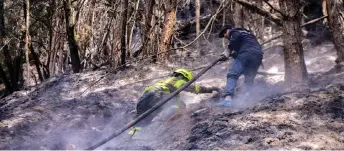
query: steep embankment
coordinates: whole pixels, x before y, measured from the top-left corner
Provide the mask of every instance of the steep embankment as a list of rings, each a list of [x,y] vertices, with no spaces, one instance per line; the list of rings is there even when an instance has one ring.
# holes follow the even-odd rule
[[[343,84],[343,74],[335,74],[324,76],[320,73],[311,75],[311,89],[305,91],[290,93],[283,95],[273,95],[282,90],[277,83],[283,79],[283,75],[269,76],[258,76],[256,81],[260,84],[248,95],[239,92],[235,109],[219,109],[212,106],[213,102],[210,94],[197,95],[189,93],[181,93],[181,99],[187,104],[188,109],[180,112],[167,121],[154,123],[132,138],[127,134],[122,135],[102,147],[104,149],[258,149],[284,148],[321,149],[342,149],[343,139]],[[0,108],[0,149],[84,149],[122,127],[134,117],[135,111],[135,104],[145,86],[154,83],[157,79],[140,82],[135,81],[161,76],[172,71],[170,67],[141,64],[124,71],[120,71],[115,74],[109,74],[92,88],[88,89],[95,81],[104,76],[106,72],[101,71],[70,75],[64,75],[50,79],[39,86],[31,90],[17,92],[1,101]],[[308,69],[312,72],[324,71],[333,67],[335,55],[332,44],[324,43],[323,45],[307,50],[305,54]],[[216,66],[204,75],[198,82],[202,85],[224,87],[228,62]],[[282,50],[274,47],[266,50],[264,58],[265,71],[274,72],[283,72]],[[196,52],[188,59],[184,60],[188,67],[197,67],[205,64],[220,53],[216,48],[209,46],[209,54],[204,58],[197,58]],[[175,66],[185,66],[182,64],[171,64]]]

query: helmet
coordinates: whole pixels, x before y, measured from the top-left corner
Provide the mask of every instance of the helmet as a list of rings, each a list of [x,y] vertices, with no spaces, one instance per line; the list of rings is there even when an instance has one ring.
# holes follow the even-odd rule
[[[185,69],[176,69],[178,70],[174,71],[174,73],[178,73],[182,75],[187,79],[188,79],[188,81],[192,79],[192,74],[189,70]]]

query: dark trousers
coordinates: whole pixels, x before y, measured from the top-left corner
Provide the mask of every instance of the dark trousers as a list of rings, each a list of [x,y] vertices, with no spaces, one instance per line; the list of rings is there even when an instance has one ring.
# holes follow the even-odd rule
[[[262,62],[262,54],[256,54],[245,52],[240,54],[239,54],[233,62],[228,72],[227,77],[227,81],[225,91],[225,96],[230,95],[230,96],[234,96],[234,92],[237,85],[237,81],[239,77],[243,74],[244,74],[245,78],[244,83],[248,86],[252,85],[254,83],[254,79],[260,66]]]

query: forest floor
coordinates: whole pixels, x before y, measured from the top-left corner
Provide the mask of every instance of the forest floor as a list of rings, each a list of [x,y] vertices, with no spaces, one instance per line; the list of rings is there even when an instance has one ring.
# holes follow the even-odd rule
[[[238,97],[234,99],[234,108],[216,108],[211,105],[217,100],[211,96],[214,94],[195,94],[184,92],[180,94],[182,100],[187,104],[187,109],[179,112],[167,121],[153,123],[131,138],[127,131],[98,149],[344,149],[344,73],[326,74],[323,73],[333,68],[336,55],[333,44],[328,41],[316,46],[305,43],[305,56],[307,68],[310,73],[308,89],[298,91],[284,90],[282,86],[283,75],[259,75],[256,79],[257,85],[248,93],[238,92]],[[211,45],[205,42],[202,48],[207,52],[205,56],[199,57],[197,52],[192,52],[190,57],[172,57],[172,60],[180,60],[179,63],[171,63],[167,66],[146,64],[132,65],[126,70],[115,73],[109,73],[105,71],[87,72],[81,74],[63,75],[51,78],[38,86],[24,91],[16,92],[0,101],[0,149],[84,149],[108,136],[125,125],[135,117],[135,104],[145,86],[152,84],[158,80],[154,78],[167,74],[177,67],[183,67],[194,68],[203,66],[217,57],[222,51],[218,46],[221,41],[210,41]],[[277,46],[264,50],[264,67],[259,70],[274,73],[284,72],[283,55],[282,48]],[[224,88],[226,73],[229,65],[228,61],[212,68],[196,82],[202,85]],[[93,82],[105,76],[106,77],[93,86]],[[152,79],[138,82],[143,79]]]

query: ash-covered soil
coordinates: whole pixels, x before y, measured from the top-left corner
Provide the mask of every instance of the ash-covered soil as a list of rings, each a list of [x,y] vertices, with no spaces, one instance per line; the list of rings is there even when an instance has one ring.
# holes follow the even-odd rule
[[[344,84],[339,84],[316,90],[308,90],[281,95],[275,95],[267,98],[251,109],[240,111],[231,112],[231,108],[219,113],[217,109],[205,108],[199,108],[199,113],[190,115],[193,125],[186,141],[180,145],[171,146],[171,148],[188,149],[246,149],[244,150],[254,149],[323,149],[321,150],[344,149]]]
[[[256,80],[257,87],[252,88],[250,93],[239,92],[232,108],[219,108],[212,106],[219,98],[213,98],[214,94],[203,94],[181,93],[181,99],[187,104],[187,109],[179,111],[176,115],[165,121],[157,121],[146,127],[135,136],[131,137],[126,132],[98,149],[344,149],[344,127],[343,123],[344,113],[344,73],[323,74],[334,66],[335,52],[332,44],[326,42],[319,46],[307,48],[305,52],[305,56],[307,67],[311,73],[309,83],[309,88],[296,91],[283,89],[282,85],[283,75],[259,75]],[[214,48],[209,46],[210,55],[203,57],[208,59],[197,58],[196,52],[182,64],[173,64],[169,66],[140,64],[131,66],[127,70],[114,73],[108,73],[104,71],[91,72],[69,75],[63,75],[49,79],[37,87],[17,92],[5,98],[0,101],[0,149],[85,149],[106,137],[122,127],[134,118],[135,112],[135,103],[140,96],[144,87],[157,81],[159,76],[165,75],[178,67],[185,67],[194,68],[203,66],[221,53]],[[211,69],[196,82],[202,85],[224,88],[225,78],[229,62],[218,65]],[[264,67],[259,70],[275,73],[283,72],[283,54],[281,48],[270,48],[265,50],[264,59]],[[99,79],[107,75],[104,79],[94,84]]]

